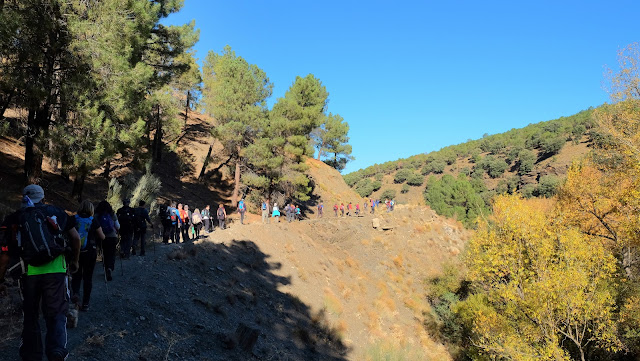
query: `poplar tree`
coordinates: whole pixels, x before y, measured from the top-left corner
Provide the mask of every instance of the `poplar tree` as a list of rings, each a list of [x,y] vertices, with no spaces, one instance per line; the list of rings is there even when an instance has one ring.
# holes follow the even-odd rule
[[[212,133],[224,146],[224,150],[235,163],[234,182],[234,187],[232,195],[232,205],[236,206],[238,199],[242,170],[246,162],[244,149],[254,141],[259,131],[267,112],[266,99],[271,96],[273,86],[265,72],[256,66],[247,62],[244,58],[237,56],[230,46],[226,46],[220,54],[210,51],[203,64],[203,99],[206,111],[217,120],[218,124]]]

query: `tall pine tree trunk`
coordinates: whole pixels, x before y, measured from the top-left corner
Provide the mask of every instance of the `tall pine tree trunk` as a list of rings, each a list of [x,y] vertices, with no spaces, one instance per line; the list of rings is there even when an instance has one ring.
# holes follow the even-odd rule
[[[236,152],[237,151],[235,170],[234,185],[232,196],[231,202],[232,200],[232,207],[236,207],[237,205],[239,193],[240,181],[241,176],[240,151],[240,146],[237,146]]]
[[[79,202],[83,199],[82,198],[83,189],[88,171],[85,163],[83,163],[80,168],[76,172],[76,176],[74,180],[71,196],[76,196],[76,198]]]
[[[40,141],[41,126],[39,122],[43,116],[46,117],[46,113],[42,108],[36,107],[31,107],[28,114],[27,129],[27,133],[25,141],[24,181],[28,184],[37,183],[42,175],[42,168],[43,154]]]
[[[190,106],[190,91],[187,91],[186,103],[184,121],[184,125],[186,129],[187,126],[188,117],[188,113]]]
[[[210,160],[211,155],[213,146],[214,145],[210,145],[206,156],[200,173],[198,177],[200,180],[204,177],[206,170],[207,167]]]
[[[157,107],[156,118],[156,129],[153,144],[153,150],[152,155],[153,161],[157,163],[161,162],[162,152],[162,123],[160,113],[160,106],[158,103]]]
[[[107,159],[106,163],[105,161],[104,173],[103,171],[103,176],[105,179],[109,180],[110,176],[111,160],[112,159]]]

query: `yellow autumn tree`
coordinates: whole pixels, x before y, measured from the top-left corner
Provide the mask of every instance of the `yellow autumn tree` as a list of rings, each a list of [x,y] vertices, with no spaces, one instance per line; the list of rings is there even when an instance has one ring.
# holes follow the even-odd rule
[[[532,360],[585,360],[589,349],[598,348],[614,351],[620,348],[615,319],[615,286],[617,265],[603,237],[588,234],[575,227],[567,226],[563,219],[563,211],[554,200],[527,200],[516,195],[496,196],[493,217],[480,228],[469,244],[466,259],[469,280],[473,284],[474,293],[456,306],[456,312],[472,331],[473,343],[491,358],[525,361]]]

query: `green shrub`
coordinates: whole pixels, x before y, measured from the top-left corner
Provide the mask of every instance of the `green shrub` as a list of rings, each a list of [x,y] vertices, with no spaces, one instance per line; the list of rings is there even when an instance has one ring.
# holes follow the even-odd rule
[[[459,175],[457,179],[450,175],[445,175],[439,180],[432,176],[427,181],[427,185],[424,196],[426,203],[440,215],[447,217],[455,217],[468,227],[472,226],[478,216],[488,214],[489,209],[487,202],[483,199],[482,194],[478,189],[486,189],[486,187],[480,178],[470,181],[463,175]]]
[[[385,189],[380,196],[381,201],[382,200],[387,199],[394,199],[396,196],[396,191],[393,189]]]
[[[526,184],[520,189],[520,193],[526,198],[530,198],[534,196],[534,192],[536,192],[536,186],[532,184]]]
[[[403,184],[401,189],[401,193],[404,194],[409,192],[410,188],[409,184]]]
[[[413,169],[405,168],[401,168],[403,169],[398,170],[395,175],[394,178],[394,182],[400,184],[400,183],[404,183],[413,173]]]
[[[522,175],[528,173],[532,171],[537,158],[533,151],[527,150],[521,150],[518,155],[518,160],[516,165],[518,169],[518,174]]]
[[[421,186],[424,182],[424,176],[420,174],[414,173],[407,179],[407,184],[411,186]]]
[[[534,193],[535,196],[548,198],[553,196],[556,194],[559,187],[562,181],[559,177],[552,175],[545,175],[540,178],[539,183]]]

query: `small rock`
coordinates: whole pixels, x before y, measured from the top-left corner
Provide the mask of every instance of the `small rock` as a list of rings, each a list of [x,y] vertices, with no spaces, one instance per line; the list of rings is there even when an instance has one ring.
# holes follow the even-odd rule
[[[376,229],[380,228],[380,222],[379,218],[374,218],[372,221],[372,226],[375,230]]]

